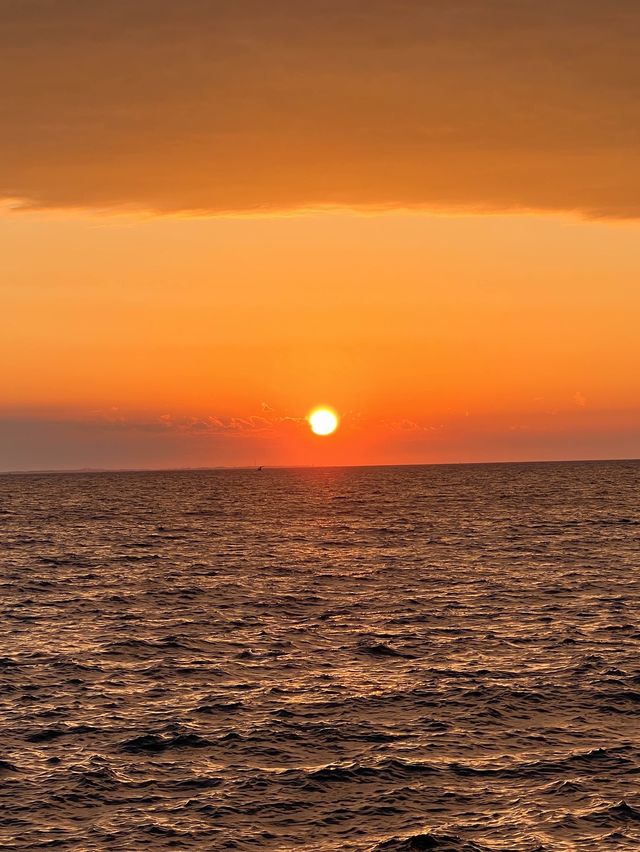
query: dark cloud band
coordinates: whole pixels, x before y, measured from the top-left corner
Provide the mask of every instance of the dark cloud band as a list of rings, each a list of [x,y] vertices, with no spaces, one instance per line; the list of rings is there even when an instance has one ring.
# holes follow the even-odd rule
[[[0,137],[0,195],[34,207],[138,207],[160,211],[247,212],[339,205],[361,208],[429,208],[570,210],[593,216],[634,217],[640,212],[640,65],[637,61],[640,7],[636,0],[518,0],[261,0],[99,0],[0,0],[0,62],[2,130]]]

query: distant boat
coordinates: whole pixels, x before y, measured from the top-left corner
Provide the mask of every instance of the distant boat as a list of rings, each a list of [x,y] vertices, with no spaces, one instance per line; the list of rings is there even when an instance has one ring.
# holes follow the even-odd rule
[[[257,469],[257,471],[261,471],[263,470],[263,466],[258,466]]]

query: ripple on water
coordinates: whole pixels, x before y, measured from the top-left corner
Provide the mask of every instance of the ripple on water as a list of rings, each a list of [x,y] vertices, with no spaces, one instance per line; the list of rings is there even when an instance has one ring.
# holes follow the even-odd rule
[[[128,849],[418,850],[556,852],[640,849],[640,652],[639,462],[598,463],[288,470],[0,476],[0,512],[4,541],[0,585],[0,720],[2,725],[0,843],[5,848]]]

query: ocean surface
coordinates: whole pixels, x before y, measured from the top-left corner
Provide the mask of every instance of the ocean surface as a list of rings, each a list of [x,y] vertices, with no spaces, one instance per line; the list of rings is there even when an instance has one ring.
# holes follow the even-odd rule
[[[6,475],[0,478],[0,849],[417,850],[597,851],[640,850],[640,462],[223,471]]]

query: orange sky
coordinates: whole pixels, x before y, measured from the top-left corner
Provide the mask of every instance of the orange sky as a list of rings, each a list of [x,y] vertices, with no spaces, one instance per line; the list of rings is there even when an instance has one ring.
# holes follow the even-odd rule
[[[30,0],[11,9],[0,61],[10,63],[15,84],[7,94],[8,131],[0,142],[0,195],[7,199],[0,217],[0,469],[263,464],[376,463],[639,456],[640,452],[640,241],[636,217],[640,178],[637,151],[640,78],[629,33],[640,30],[637,5],[563,2],[544,12],[533,2],[392,3],[381,0],[310,3],[200,2],[140,4]],[[311,437],[304,417],[318,402],[333,405],[342,416],[341,429],[331,438]]]

